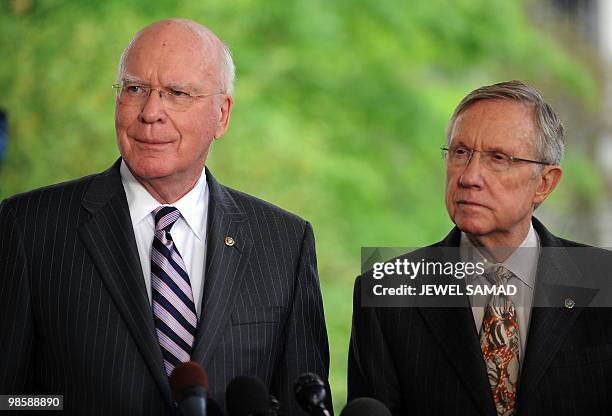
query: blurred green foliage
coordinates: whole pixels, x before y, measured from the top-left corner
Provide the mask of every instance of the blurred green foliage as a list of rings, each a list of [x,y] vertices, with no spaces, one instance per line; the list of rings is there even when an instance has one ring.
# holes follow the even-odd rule
[[[564,90],[584,107],[596,110],[599,100],[597,83],[589,71],[552,38],[531,24],[521,0],[334,0],[144,1],[7,0],[0,2],[0,106],[8,112],[10,135],[8,154],[0,173],[0,197],[106,169],[118,155],[114,137],[114,96],[112,91],[119,54],[137,30],[161,17],[187,17],[207,25],[231,46],[237,67],[236,103],[229,133],[215,145],[208,163],[217,178],[223,183],[271,201],[312,221],[315,230],[332,357],[331,380],[337,411],[346,401],[346,359],[350,330],[352,283],[359,270],[360,246],[418,246],[440,240],[450,228],[443,202],[444,175],[440,152],[447,120],[458,101],[475,87],[508,79],[521,79],[537,86]],[[566,177],[575,169],[580,179],[559,192],[570,198],[597,195],[598,178],[580,156],[574,156]]]

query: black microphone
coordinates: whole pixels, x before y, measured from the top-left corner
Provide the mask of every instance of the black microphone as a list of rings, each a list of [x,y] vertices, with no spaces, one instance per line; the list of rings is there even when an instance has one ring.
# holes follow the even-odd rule
[[[279,401],[274,395],[270,394],[269,397],[269,409],[267,415],[270,416],[277,416],[281,414],[281,405]]]
[[[391,413],[387,407],[379,401],[375,399],[367,397],[362,397],[354,400],[345,406],[340,415],[341,416],[391,416]]]
[[[240,376],[233,379],[226,388],[226,406],[230,416],[267,416],[269,409],[269,395],[266,387],[263,382],[256,378],[251,376]]]
[[[311,373],[304,373],[296,381],[294,387],[296,400],[303,410],[312,416],[330,416],[330,412],[326,409],[325,401],[327,397],[327,389],[324,382],[322,380],[318,375]]]
[[[206,371],[196,362],[190,361],[179,365],[174,369],[169,378],[169,382],[171,387],[174,400],[176,401],[181,414],[184,416],[207,416],[207,400],[208,380]]]

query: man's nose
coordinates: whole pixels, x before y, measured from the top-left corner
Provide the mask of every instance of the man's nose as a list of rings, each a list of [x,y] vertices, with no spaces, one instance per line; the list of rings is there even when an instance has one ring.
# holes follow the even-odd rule
[[[481,156],[479,152],[474,151],[471,155],[463,169],[463,171],[459,179],[461,186],[466,187],[475,187],[480,188],[483,184],[482,170],[483,168]]]
[[[147,123],[164,122],[166,119],[166,114],[164,104],[162,98],[162,94],[161,90],[156,88],[154,89],[152,88],[147,98],[142,107],[139,117],[142,122]]]

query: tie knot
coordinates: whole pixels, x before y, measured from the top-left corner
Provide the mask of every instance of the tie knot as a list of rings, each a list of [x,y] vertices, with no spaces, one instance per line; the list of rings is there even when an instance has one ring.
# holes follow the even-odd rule
[[[514,276],[514,274],[504,266],[499,265],[491,268],[485,273],[487,279],[491,284],[498,285],[502,285],[507,283],[510,278]]]
[[[155,230],[158,231],[165,230],[163,231],[169,232],[173,225],[178,219],[181,215],[179,210],[174,207],[170,206],[160,206],[153,211],[155,218]]]

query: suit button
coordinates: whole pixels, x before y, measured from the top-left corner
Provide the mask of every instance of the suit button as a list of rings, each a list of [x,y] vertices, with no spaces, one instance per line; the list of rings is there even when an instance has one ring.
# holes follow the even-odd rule
[[[575,302],[574,300],[570,298],[566,298],[564,301],[564,304],[565,308],[570,309],[571,309],[575,306]]]
[[[226,236],[224,242],[225,240],[225,245],[229,246],[230,247],[234,245],[235,244],[235,240],[232,237]]]

